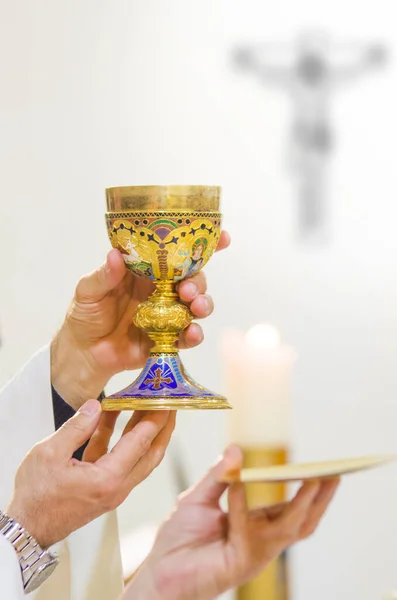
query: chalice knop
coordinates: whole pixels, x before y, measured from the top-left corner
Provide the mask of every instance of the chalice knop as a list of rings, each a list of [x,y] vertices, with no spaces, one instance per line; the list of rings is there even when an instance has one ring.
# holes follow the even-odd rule
[[[145,332],[154,343],[146,364],[137,379],[125,389],[104,399],[102,403],[103,410],[194,409],[220,409],[231,408],[225,398],[208,390],[194,381],[187,373],[180,359],[176,343],[179,333],[191,323],[193,316],[187,306],[180,301],[175,290],[176,284],[200,271],[208,261],[216,249],[221,231],[220,188],[215,186],[134,186],[107,189],[107,205],[106,222],[111,245],[122,253],[127,268],[137,276],[147,278],[154,282],[155,290],[148,300],[139,304],[133,317],[134,324]]]

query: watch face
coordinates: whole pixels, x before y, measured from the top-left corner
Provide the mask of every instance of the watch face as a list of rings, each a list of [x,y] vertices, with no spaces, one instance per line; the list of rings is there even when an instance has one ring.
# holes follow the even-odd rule
[[[39,587],[52,573],[55,569],[58,563],[58,559],[53,559],[37,569],[37,570],[32,576],[26,585],[24,589],[25,593],[29,593],[33,591]]]

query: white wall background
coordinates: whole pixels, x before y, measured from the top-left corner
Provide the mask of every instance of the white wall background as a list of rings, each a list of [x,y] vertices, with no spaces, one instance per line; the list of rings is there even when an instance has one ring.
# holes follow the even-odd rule
[[[341,38],[384,39],[396,47],[395,1],[345,2],[230,0],[0,0],[0,166],[1,198],[0,244],[1,260],[0,331],[2,339],[0,378],[4,382],[58,328],[79,275],[100,265],[108,248],[103,216],[105,186],[152,183],[211,183],[223,185],[225,222],[233,237],[233,248],[212,260],[207,272],[218,311],[205,325],[207,340],[204,346],[183,356],[194,377],[213,388],[221,387],[217,343],[225,326],[247,327],[262,320],[273,322],[299,351],[294,390],[294,456],[301,459],[396,451],[397,395],[397,333],[396,139],[397,64],[335,94],[333,119],[339,135],[331,181],[333,244],[316,252],[297,244],[294,235],[294,197],[284,169],[284,150],[288,132],[289,103],[283,94],[229,70],[230,50],[236,43],[262,39],[291,40],[301,29],[321,26]],[[380,600],[384,592],[397,585],[397,470],[390,468],[347,479],[319,534],[296,550],[293,564],[294,600]],[[178,434],[193,482],[218,455],[226,442],[224,414],[180,414]],[[173,502],[166,465],[132,496],[122,514],[122,527],[160,518]]]

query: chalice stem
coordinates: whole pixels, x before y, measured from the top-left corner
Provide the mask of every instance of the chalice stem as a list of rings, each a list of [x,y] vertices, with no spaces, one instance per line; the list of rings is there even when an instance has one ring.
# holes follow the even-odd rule
[[[174,354],[178,353],[175,343],[178,338],[180,332],[184,329],[191,323],[193,316],[191,312],[187,306],[180,302],[177,294],[175,290],[175,284],[171,281],[156,281],[156,289],[146,302],[141,303],[136,310],[133,319],[135,325],[147,333],[151,340],[155,342],[151,351],[151,355],[159,353]]]
[[[150,303],[147,312],[153,311],[153,325],[149,326],[145,320],[140,316],[141,312],[139,306],[134,316],[134,323],[139,327],[146,331],[149,337],[154,343],[150,353],[151,355],[160,353],[173,354],[177,354],[178,351],[175,345],[180,333],[192,320],[193,316],[188,308],[180,302],[176,290],[176,283],[166,280],[156,282],[156,288],[149,300]]]
[[[105,399],[102,403],[103,410],[121,410],[125,409],[142,410],[160,410],[230,408],[225,398],[214,394],[194,381],[185,369],[175,345],[181,331],[191,323],[193,316],[189,308],[180,301],[175,289],[175,282],[159,280],[156,283],[156,289],[146,302],[140,303],[133,317],[134,324],[147,333],[150,338],[154,343],[146,364],[137,379],[129,386],[117,394]]]

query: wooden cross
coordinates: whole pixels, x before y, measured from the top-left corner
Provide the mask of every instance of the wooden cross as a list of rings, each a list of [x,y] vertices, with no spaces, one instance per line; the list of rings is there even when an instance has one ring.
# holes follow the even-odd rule
[[[386,62],[387,54],[386,48],[382,44],[360,43],[336,43],[320,32],[312,31],[300,37],[297,44],[291,45],[266,43],[261,45],[241,47],[234,54],[235,64],[256,74],[262,82],[274,84],[288,92],[292,98],[293,112],[287,162],[294,178],[299,200],[298,208],[299,228],[306,238],[309,234],[323,238],[326,212],[327,176],[327,168],[333,144],[334,133],[330,113],[330,96],[335,86],[354,80],[365,71],[382,65]]]

